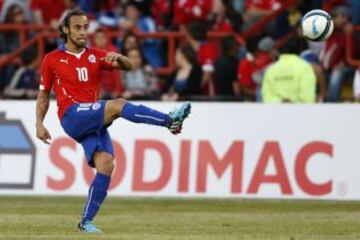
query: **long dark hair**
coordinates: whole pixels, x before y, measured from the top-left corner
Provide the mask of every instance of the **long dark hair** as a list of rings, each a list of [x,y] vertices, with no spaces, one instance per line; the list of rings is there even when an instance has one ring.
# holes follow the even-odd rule
[[[14,4],[10,6],[7,11],[5,15],[4,23],[14,23],[15,14],[15,10],[19,10],[24,14],[25,14],[23,9],[22,9],[20,5]]]
[[[9,49],[14,50],[13,47],[16,48],[18,47],[19,43],[19,32],[17,31],[5,31],[3,34],[4,38],[6,39],[3,41],[8,43],[5,49]],[[16,15],[16,11],[20,11],[19,10],[23,13],[21,14],[25,14],[23,9],[20,5],[16,4],[12,4],[8,9],[5,15],[4,23],[6,24],[10,24],[14,23],[14,20]],[[27,22],[22,22],[25,23]]]
[[[70,28],[70,20],[72,16],[86,16],[86,13],[81,10],[77,9],[75,9],[73,10],[68,11],[61,24],[59,25],[60,37],[61,38],[63,39],[66,44],[67,40],[67,35],[64,31],[64,27]]]
[[[121,49],[122,53],[126,55],[126,51],[127,51],[125,48],[126,40],[127,42],[128,38],[133,37],[136,39],[137,47],[140,48],[141,46],[140,42],[137,36],[131,31],[127,31],[123,37],[121,44]]]
[[[186,59],[192,66],[196,66],[199,65],[197,54],[196,52],[190,45],[186,44],[187,45],[181,45],[179,49],[182,54],[183,54]]]

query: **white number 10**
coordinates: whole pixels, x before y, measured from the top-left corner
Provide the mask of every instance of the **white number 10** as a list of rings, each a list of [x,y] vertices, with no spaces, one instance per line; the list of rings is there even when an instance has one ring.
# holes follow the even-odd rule
[[[87,68],[83,67],[81,68],[76,68],[76,69],[78,73],[78,78],[80,82],[83,81],[83,82],[88,81],[88,73]]]

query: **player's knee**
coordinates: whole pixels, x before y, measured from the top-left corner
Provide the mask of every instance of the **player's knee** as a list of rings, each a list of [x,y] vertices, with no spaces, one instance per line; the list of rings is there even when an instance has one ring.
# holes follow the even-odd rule
[[[97,171],[103,174],[108,175],[110,176],[113,172],[115,167],[114,161],[114,157],[108,154],[100,156],[98,159],[97,158],[95,164]]]
[[[107,158],[105,162],[104,163],[104,167],[103,165],[104,171],[107,175],[111,175],[113,173],[115,166],[114,162],[114,158],[112,156],[111,158]]]
[[[121,98],[117,98],[119,99],[110,100],[111,102],[111,110],[116,113],[122,112],[121,111],[123,107],[126,103],[126,100]]]
[[[119,117],[122,111],[123,107],[126,103],[126,100],[121,98],[117,98],[119,99],[110,100],[108,101],[106,114],[108,119],[108,120],[112,121]]]

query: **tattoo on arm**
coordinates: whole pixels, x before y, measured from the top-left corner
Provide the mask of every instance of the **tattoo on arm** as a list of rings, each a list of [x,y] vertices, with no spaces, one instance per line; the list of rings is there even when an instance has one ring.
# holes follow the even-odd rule
[[[116,63],[117,61],[118,66],[121,70],[125,70],[128,71],[132,69],[132,65],[128,57],[124,56],[125,55],[118,54],[118,57]]]

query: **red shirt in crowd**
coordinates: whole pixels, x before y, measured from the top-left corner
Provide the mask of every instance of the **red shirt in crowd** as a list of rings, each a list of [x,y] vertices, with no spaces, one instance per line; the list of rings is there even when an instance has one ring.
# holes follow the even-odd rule
[[[175,20],[175,24],[178,25],[188,24],[196,20],[206,20],[208,15],[210,12],[212,8],[212,0],[175,0],[174,7]]]
[[[341,31],[335,31],[330,37],[330,38],[326,40],[325,45],[322,50],[320,54],[320,61],[322,65],[325,70],[331,70],[337,65],[342,62],[345,62],[346,37],[345,33]]]
[[[213,72],[214,70],[214,65],[215,61],[218,57],[219,53],[218,49],[216,45],[210,42],[203,42],[197,52],[198,56],[198,59],[203,71],[208,72]]]
[[[326,12],[331,12],[335,7],[340,6],[347,5],[348,1],[346,0],[326,0],[328,1],[323,1],[323,10],[328,11]]]
[[[63,13],[65,9],[65,6],[64,1],[58,0],[53,1],[45,0],[31,0],[31,9],[32,11],[39,10],[42,12],[43,20],[45,24],[49,24],[52,20],[59,20]]]
[[[257,77],[261,77],[261,76],[266,67],[267,66],[273,61],[271,56],[266,52],[261,51],[256,53],[253,59],[246,58],[241,61],[240,61],[238,69],[238,75],[239,83],[240,85],[249,87],[254,90],[257,88],[257,84],[255,80],[253,79]]]
[[[215,62],[219,55],[219,51],[218,47],[214,43],[208,42],[203,42],[197,52],[199,63],[201,65],[202,69],[203,72],[212,73],[214,72],[214,66]],[[207,95],[212,96],[215,94],[215,90],[214,85],[212,81],[210,81],[207,86],[204,86],[203,91],[203,93]]]
[[[88,103],[97,101],[98,97],[100,81],[99,75],[101,70],[113,70],[112,64],[99,60],[106,55],[106,52],[93,48],[86,48],[81,52],[77,54],[67,51],[63,45],[60,48],[45,55],[43,60],[41,69],[40,90],[50,91],[53,87],[55,93],[58,107],[58,114],[60,121],[68,107],[75,103]]]
[[[165,24],[164,21],[164,16],[166,16],[170,14],[170,10],[169,1],[167,0],[156,0],[152,3],[151,8],[151,14],[155,21],[157,26],[162,26]]]
[[[115,71],[101,70],[100,73],[100,82],[101,86],[100,90],[101,92],[110,94],[119,95],[123,92],[123,87],[121,81],[121,75],[119,71]],[[109,43],[105,50],[108,51],[118,52],[117,48],[113,45]]]
[[[215,23],[212,29],[213,31],[226,32],[233,32],[234,30],[233,31],[233,27],[230,22],[230,21],[226,19],[227,20],[225,20],[221,22]]]
[[[283,1],[281,0],[245,0],[245,8],[248,9],[257,9],[266,10],[270,10],[278,8]]]

